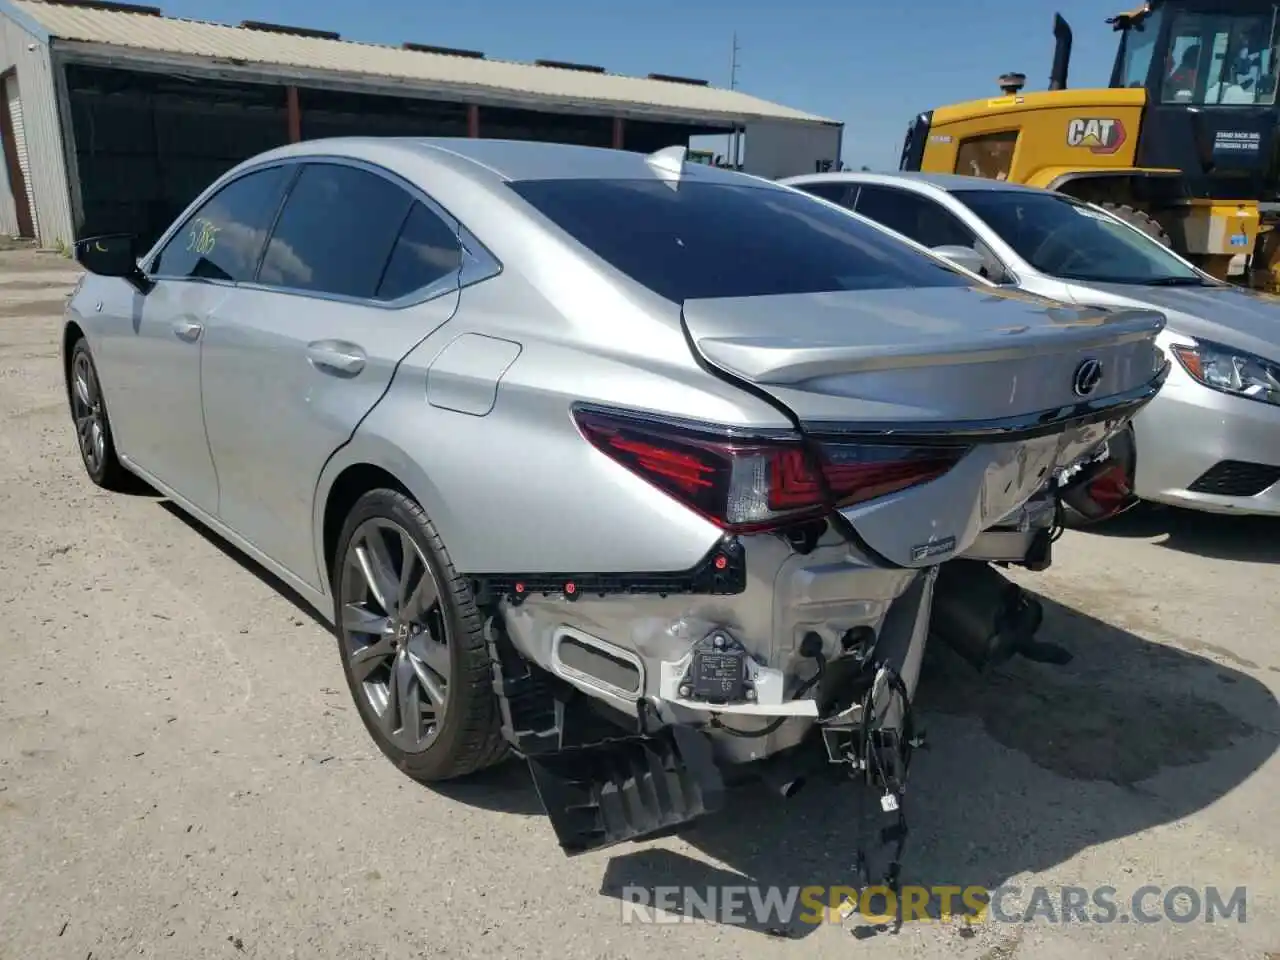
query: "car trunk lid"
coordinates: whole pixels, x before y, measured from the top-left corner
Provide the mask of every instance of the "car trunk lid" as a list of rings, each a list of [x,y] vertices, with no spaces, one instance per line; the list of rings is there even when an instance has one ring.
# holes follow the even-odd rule
[[[865,444],[946,445],[971,448],[947,474],[924,484],[840,510],[866,544],[892,562],[912,567],[940,562],[968,548],[982,531],[1018,508],[1056,471],[1101,442],[1151,389],[1166,363],[1154,343],[1165,322],[1159,313],[1143,310],[1111,311],[1071,307],[1030,295],[991,288],[948,287],[685,301],[682,315],[693,348],[705,363],[786,409],[808,437],[836,459]]]

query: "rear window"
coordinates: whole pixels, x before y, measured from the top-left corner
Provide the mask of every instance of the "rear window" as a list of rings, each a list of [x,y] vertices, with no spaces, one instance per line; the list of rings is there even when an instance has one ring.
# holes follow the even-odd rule
[[[686,182],[676,188],[657,180],[544,180],[512,182],[511,188],[556,225],[615,268],[652,291],[675,302],[696,299],[922,287],[969,286],[971,281],[882,231],[804,194],[766,187]]]

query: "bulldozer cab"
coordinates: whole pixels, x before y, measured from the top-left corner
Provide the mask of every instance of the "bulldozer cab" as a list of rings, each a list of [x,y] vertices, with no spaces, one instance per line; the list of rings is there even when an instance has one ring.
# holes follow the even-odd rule
[[[1111,79],[1111,87],[1145,89],[1148,99],[1134,166],[1177,169],[1185,174],[1188,196],[1223,200],[1273,200],[1278,186],[1273,160],[1277,120],[1277,80],[1280,75],[1280,4],[1271,0],[1164,0],[1111,20],[1121,37]]]
[[[1111,81],[1113,87],[1145,88],[1159,103],[1200,106],[1275,106],[1277,86],[1277,37],[1280,26],[1280,4],[1266,0],[1202,0],[1198,2],[1167,0],[1110,19],[1121,37]]]
[[[1280,284],[1280,231],[1273,230],[1280,202],[1280,106],[1276,103],[1280,64],[1280,0],[1150,0],[1141,7],[1109,19],[1119,38],[1109,85],[1092,89],[1068,87],[1072,37],[1067,21],[1055,16],[1056,45],[1047,90],[1026,91],[1024,74],[1006,73],[999,81],[1002,96],[939,107],[918,115],[909,127],[899,167],[906,170],[977,175],[1057,190],[1107,207],[1219,277],[1257,269],[1266,261],[1272,287]],[[1265,258],[1256,256],[1262,235],[1270,234]]]

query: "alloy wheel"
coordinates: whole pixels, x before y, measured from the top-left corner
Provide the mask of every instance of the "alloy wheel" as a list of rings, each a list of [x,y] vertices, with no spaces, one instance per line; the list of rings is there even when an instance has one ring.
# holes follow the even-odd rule
[[[354,531],[346,551],[340,583],[342,649],[350,670],[353,690],[363,696],[377,728],[392,745],[406,753],[420,753],[435,741],[446,713],[451,669],[449,626],[440,598],[439,586],[429,563],[409,532],[390,519],[376,518],[364,522]]]
[[[94,369],[87,352],[82,351],[75,356],[72,367],[72,410],[79,447],[86,466],[91,473],[96,474],[102,470],[106,456],[106,438],[100,387]]]

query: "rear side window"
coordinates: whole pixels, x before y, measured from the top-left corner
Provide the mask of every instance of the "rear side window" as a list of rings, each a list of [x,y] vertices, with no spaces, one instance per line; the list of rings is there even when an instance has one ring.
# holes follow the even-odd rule
[[[350,166],[318,163],[305,166],[287,199],[269,242],[258,279],[261,283],[298,290],[366,299],[375,297],[385,269],[414,200],[405,189],[376,174]]]
[[[976,235],[948,211],[930,199],[907,191],[876,185],[865,185],[859,194],[855,211],[930,248],[953,245],[973,247],[976,239]]]
[[[622,273],[675,303],[693,299],[919,287],[966,286],[970,281],[875,227],[795,192],[770,187],[685,181],[676,188],[657,180],[550,180],[513,182],[510,187],[557,226]]]
[[[810,183],[795,184],[795,188],[804,192],[847,207],[853,207],[852,199],[857,186],[838,182],[814,182]]]
[[[270,224],[277,211],[292,168],[280,166],[245,174],[224,186],[199,208],[192,215],[165,245],[150,267],[153,275],[170,278],[196,278],[243,282],[252,279]]]
[[[430,286],[461,269],[462,251],[456,226],[448,223],[422,203],[415,201],[397,240],[378,287],[377,296],[379,300],[394,300]]]

